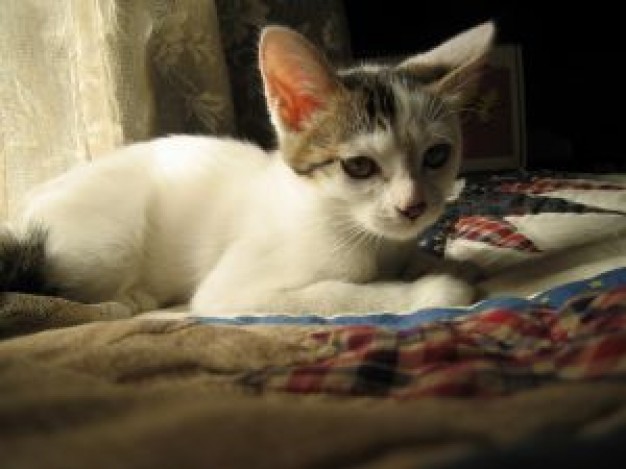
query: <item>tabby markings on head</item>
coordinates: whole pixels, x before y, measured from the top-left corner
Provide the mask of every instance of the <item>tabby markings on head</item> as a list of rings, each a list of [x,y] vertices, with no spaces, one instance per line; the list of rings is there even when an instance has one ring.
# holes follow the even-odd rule
[[[370,69],[365,67],[341,72],[338,78],[349,96],[348,100],[352,105],[340,110],[336,118],[343,120],[349,136],[370,133],[379,130],[391,132],[400,143],[409,148],[414,140],[412,125],[416,119],[422,118],[434,121],[439,118],[446,107],[441,99],[427,91],[426,86],[432,81],[439,79],[446,71],[442,68],[424,68],[424,73],[418,75],[400,70],[380,67]],[[319,170],[336,162],[338,158],[334,155],[325,160],[309,162],[305,167],[296,169],[296,173],[303,176],[311,176]],[[420,102],[420,106],[416,109],[416,102]],[[337,120],[336,125],[341,126]]]

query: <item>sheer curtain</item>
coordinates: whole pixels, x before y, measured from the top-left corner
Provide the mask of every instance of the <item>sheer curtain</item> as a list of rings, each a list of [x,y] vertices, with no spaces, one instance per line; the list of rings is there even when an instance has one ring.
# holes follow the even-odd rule
[[[220,134],[233,132],[233,109],[214,0],[87,0],[2,0],[0,25],[0,219],[13,217],[25,193],[35,185],[61,173],[73,165],[100,157],[121,144],[167,133],[185,131]]]

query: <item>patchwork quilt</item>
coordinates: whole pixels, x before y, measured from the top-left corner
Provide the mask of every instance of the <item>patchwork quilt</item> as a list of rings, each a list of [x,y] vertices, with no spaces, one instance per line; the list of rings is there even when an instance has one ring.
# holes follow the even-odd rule
[[[284,367],[271,367],[246,376],[245,384],[259,388],[298,393],[329,393],[343,395],[373,395],[407,399],[427,396],[488,397],[508,394],[548,383],[593,380],[626,379],[626,267],[594,278],[561,287],[530,300],[512,298],[486,301],[468,309],[454,311],[434,310],[398,318],[391,315],[370,318],[371,322],[388,326],[359,325],[345,326],[312,333],[311,337],[321,348],[334,350],[332,356],[315,362]]]
[[[420,241],[422,248],[439,255],[462,260],[470,260],[479,265],[488,273],[493,273],[529,259],[538,258],[547,253],[565,249],[626,233],[626,185],[580,176],[541,172],[532,173],[519,171],[495,175],[474,175],[460,181],[458,191],[450,201],[444,215],[434,227],[427,231]]]

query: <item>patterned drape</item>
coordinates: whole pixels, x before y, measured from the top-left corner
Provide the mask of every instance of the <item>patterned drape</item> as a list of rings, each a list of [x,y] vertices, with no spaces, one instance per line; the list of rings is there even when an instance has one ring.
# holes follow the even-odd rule
[[[0,218],[14,215],[23,196],[34,185],[50,178],[78,163],[94,159],[124,143],[146,139],[156,135],[185,131],[220,134],[233,132],[234,126],[230,89],[220,41],[214,0],[65,0],[61,2],[45,0],[3,0],[0,20]]]

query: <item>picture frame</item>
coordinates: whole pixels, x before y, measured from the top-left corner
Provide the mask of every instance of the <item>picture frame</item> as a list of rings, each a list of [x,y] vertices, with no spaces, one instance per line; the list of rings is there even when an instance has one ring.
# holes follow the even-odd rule
[[[490,55],[474,98],[467,105],[467,109],[462,116],[462,126],[464,145],[461,173],[514,169],[523,169],[526,162],[526,146],[523,68],[521,47],[516,45],[497,45]]]

